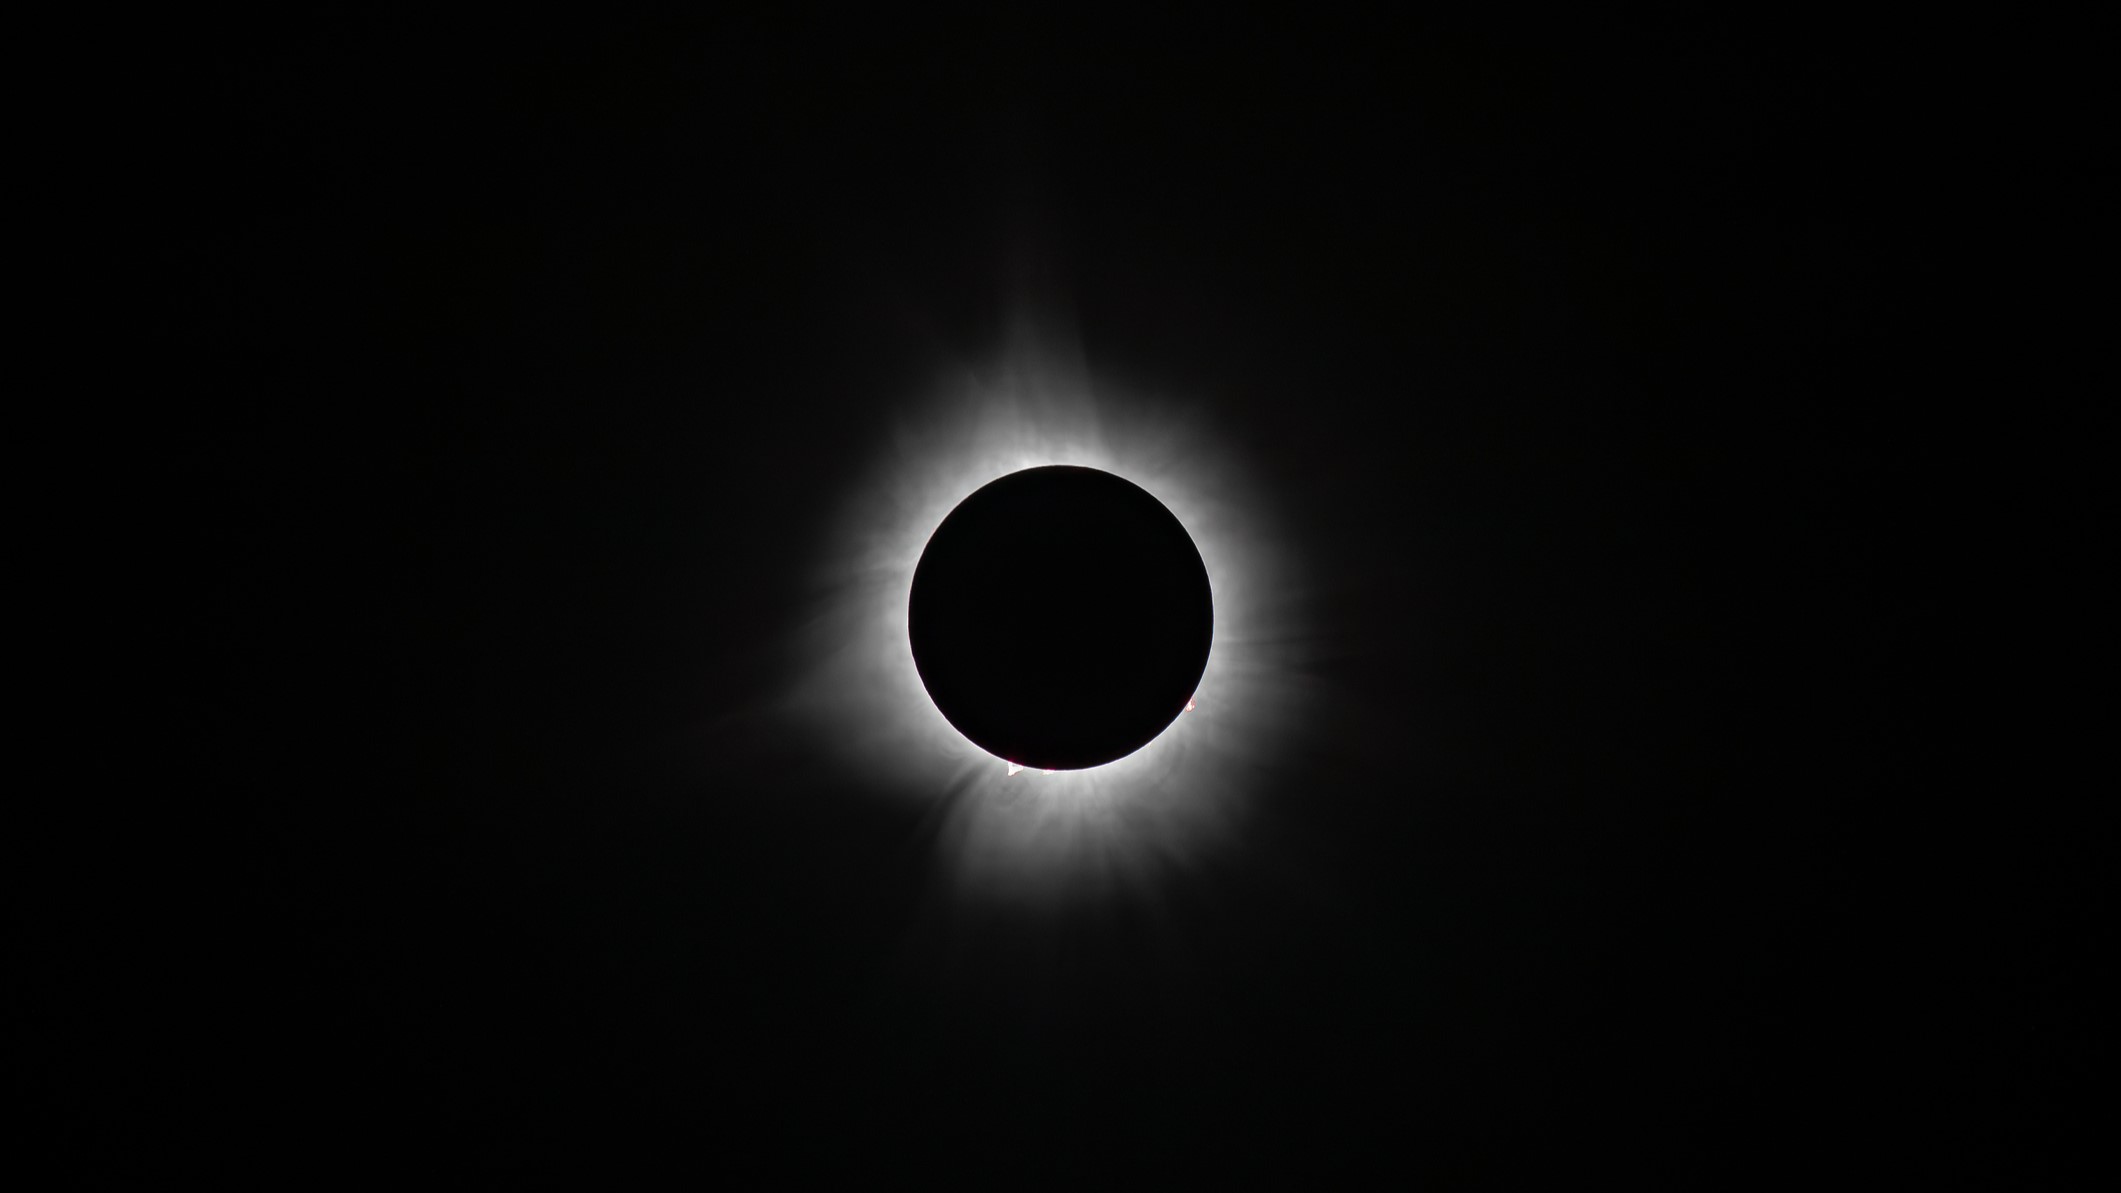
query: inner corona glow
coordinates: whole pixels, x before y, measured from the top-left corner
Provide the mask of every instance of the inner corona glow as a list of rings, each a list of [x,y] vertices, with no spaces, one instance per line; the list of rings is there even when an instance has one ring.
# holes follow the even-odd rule
[[[960,896],[985,900],[1075,901],[1123,892],[1228,843],[1239,830],[1255,782],[1285,751],[1304,714],[1301,597],[1291,579],[1305,574],[1240,459],[1218,439],[1208,410],[1095,387],[1073,355],[1055,356],[1028,337],[996,367],[963,371],[956,382],[903,411],[872,472],[855,480],[820,557],[808,627],[796,648],[796,683],[782,705],[813,753],[841,771],[848,784],[925,807],[934,847]],[[1150,492],[1183,523],[1198,548],[1216,598],[1216,640],[1188,712],[1137,751],[1101,766],[1027,776],[970,742],[945,720],[921,683],[909,645],[907,595],[927,537],[964,498],[1001,476],[1048,464],[1081,465],[1113,473]],[[1043,562],[995,560],[1035,581]]]

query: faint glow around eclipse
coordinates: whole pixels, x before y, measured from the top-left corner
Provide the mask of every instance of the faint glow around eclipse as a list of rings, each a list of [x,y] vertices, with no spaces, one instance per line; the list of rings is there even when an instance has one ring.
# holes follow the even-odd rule
[[[841,514],[822,545],[809,615],[792,659],[797,680],[780,706],[815,756],[843,772],[850,787],[924,806],[938,858],[963,898],[1061,904],[1122,893],[1203,859],[1241,834],[1248,795],[1301,727],[1307,706],[1299,655],[1304,639],[1299,565],[1268,500],[1216,428],[1213,408],[1094,386],[1076,354],[1045,351],[1028,335],[993,368],[971,370],[904,408],[871,473],[851,479]],[[976,747],[944,719],[919,680],[906,622],[912,574],[930,535],[963,498],[1000,476],[1048,463],[1082,465],[1114,473],[1148,490],[1179,519],[1201,553],[1214,595],[1217,625],[1207,666],[1187,713],[1141,749],[1101,767],[1018,778],[1021,769]],[[1039,563],[996,560],[1036,581]]]

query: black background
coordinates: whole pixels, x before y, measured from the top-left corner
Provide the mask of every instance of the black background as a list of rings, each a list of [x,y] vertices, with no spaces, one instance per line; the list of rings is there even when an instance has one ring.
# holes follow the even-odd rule
[[[301,1177],[434,1163],[541,1174],[633,1168],[1024,1181],[1388,1171],[1443,1187],[1509,1187],[1605,1172],[1691,1188],[1928,1166],[2029,1180],[2084,1126],[2053,1094],[2076,1049],[2055,1013],[2070,963],[2005,929],[2020,870],[1939,852],[1940,662],[1917,663],[1940,615],[1910,575],[1938,474],[1923,371],[1947,354],[1908,314],[1936,262],[1915,250],[1936,95],[1897,31],[1748,23],[1488,29],[1256,18],[1214,9],[1106,22],[1065,10],[862,20],[284,18],[148,30],[143,68],[115,89],[113,224],[141,247],[116,290],[124,387],[96,405],[132,445],[91,614],[109,627],[108,747],[82,764],[112,796],[76,801],[90,846],[33,916],[22,1080],[74,1172],[219,1170]],[[996,354],[1027,268],[1067,307],[1093,375],[1202,401],[1309,550],[1316,682],[1363,718],[1319,727],[1264,783],[1245,839],[1132,902],[937,923],[919,816],[769,740],[698,757],[697,726],[762,702],[801,660],[781,650],[851,483],[948,361]]]

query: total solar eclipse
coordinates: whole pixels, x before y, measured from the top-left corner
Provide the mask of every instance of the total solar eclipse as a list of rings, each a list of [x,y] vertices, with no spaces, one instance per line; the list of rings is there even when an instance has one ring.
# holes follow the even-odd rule
[[[1213,634],[1213,605],[1205,565],[1192,539],[1174,515],[1149,492],[1111,473],[1087,467],[1046,466],[1005,475],[968,496],[945,518],[927,543],[913,577],[908,615],[912,652],[922,683],[944,717],[971,742],[1013,764],[1047,770],[1080,770],[1124,758],[1158,736],[1185,709],[1205,670]]]

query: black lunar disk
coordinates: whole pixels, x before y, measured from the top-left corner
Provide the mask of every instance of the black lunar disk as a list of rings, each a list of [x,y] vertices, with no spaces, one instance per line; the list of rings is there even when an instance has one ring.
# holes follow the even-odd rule
[[[939,525],[924,550],[912,583],[909,618],[912,652],[924,685],[943,715],[972,742],[1003,759],[1028,767],[1056,770],[1093,767],[1130,754],[1158,735],[1186,707],[1204,670],[1212,639],[1213,605],[1205,566],[1191,538],[1173,514],[1145,490],[1108,472],[1082,467],[1049,465],[1003,476],[970,495]]]

